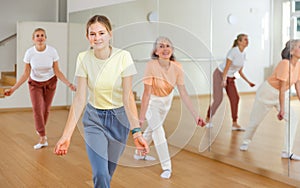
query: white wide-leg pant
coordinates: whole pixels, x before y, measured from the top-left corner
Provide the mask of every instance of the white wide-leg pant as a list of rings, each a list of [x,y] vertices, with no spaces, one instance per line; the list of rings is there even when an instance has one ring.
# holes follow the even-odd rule
[[[250,143],[252,139],[257,128],[269,111],[274,107],[279,111],[280,110],[279,97],[279,90],[273,88],[266,80],[260,87],[257,91],[256,97],[250,117],[249,125],[246,127],[246,131],[244,137],[244,143]],[[297,129],[298,123],[298,119],[294,111],[290,108],[289,101],[289,92],[285,92],[285,110],[284,119],[286,123],[285,128],[286,129],[283,150],[283,152],[292,153],[293,145]],[[269,131],[276,131],[275,127]]]
[[[167,141],[165,137],[165,132],[163,126],[163,124],[168,113],[171,107],[173,96],[173,92],[169,95],[164,97],[160,97],[152,95],[151,95],[148,108],[146,113],[146,117],[148,124],[148,126],[143,134],[143,136],[149,145],[150,145],[153,140],[163,171],[168,169],[171,170],[171,162],[168,147]]]

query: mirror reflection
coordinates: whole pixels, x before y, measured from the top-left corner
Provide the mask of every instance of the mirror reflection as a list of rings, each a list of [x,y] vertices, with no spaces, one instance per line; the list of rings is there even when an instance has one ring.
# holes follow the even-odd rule
[[[297,169],[297,163],[288,159],[284,160],[281,157],[282,146],[287,138],[291,139],[289,134],[285,137],[284,131],[290,124],[286,125],[277,119],[277,112],[274,108],[264,117],[256,131],[250,148],[245,153],[239,150],[245,136],[245,131],[232,131],[232,125],[237,117],[240,130],[248,127],[251,111],[255,102],[256,91],[272,74],[275,67],[281,60],[280,54],[285,44],[291,36],[282,30],[290,25],[281,17],[282,11],[286,11],[286,1],[252,1],[246,5],[241,2],[235,2],[235,6],[240,8],[233,8],[229,6],[232,2],[226,1],[196,1],[190,0],[186,3],[180,3],[172,4],[172,9],[168,5],[172,2],[166,1],[158,2],[148,1],[142,2],[136,1],[84,11],[69,13],[70,22],[82,23],[87,16],[99,11],[115,20],[115,36],[121,47],[126,48],[132,53],[140,73],[137,77],[135,89],[139,99],[142,94],[143,85],[137,81],[142,78],[146,62],[149,58],[149,49],[156,36],[165,35],[173,39],[176,48],[175,52],[186,73],[185,77],[188,81],[187,88],[195,104],[199,105],[199,112],[205,118],[207,114],[207,108],[214,101],[213,82],[213,72],[226,61],[228,51],[237,35],[243,33],[247,35],[249,42],[245,50],[246,54],[242,75],[234,74],[237,93],[239,97],[238,108],[236,106],[236,117],[233,118],[230,102],[224,89],[220,86],[223,100],[215,111],[212,120],[214,127],[202,129],[194,126],[190,117],[179,100],[178,91],[175,95],[171,110],[166,118],[165,125],[166,136],[170,147],[171,156],[177,153],[176,148],[182,148],[226,162],[261,174],[274,176],[281,175],[296,178],[296,173],[293,169]],[[154,23],[149,20],[149,13],[157,10],[159,23]],[[297,101],[291,100],[285,103],[287,107],[293,106],[297,114]],[[188,42],[190,36],[195,36],[197,43]],[[130,13],[125,16],[118,13],[120,9]],[[274,20],[283,20],[279,25],[275,24]],[[189,31],[178,35],[181,29]],[[135,33],[135,37],[130,37],[134,31],[140,31]],[[176,28],[167,25],[172,23]],[[299,153],[296,147],[293,152]],[[176,7],[183,11],[177,12]],[[145,22],[142,24],[135,24],[138,22]],[[247,82],[243,78],[246,74]],[[297,135],[294,143],[297,144]],[[130,15],[133,11],[136,15]],[[286,147],[292,147],[288,143]]]
[[[136,102],[140,111],[144,87],[143,79],[147,63],[151,58],[151,51],[156,38],[160,36],[165,36],[171,39],[177,61],[181,63],[185,82],[185,87],[197,114],[208,122],[206,127],[198,127],[180,95],[180,90],[175,86],[172,105],[164,121],[164,129],[171,158],[183,149],[211,158],[266,176],[286,182],[290,179],[300,181],[299,162],[300,149],[296,146],[300,144],[297,115],[300,111],[298,74],[298,42],[285,44],[291,39],[298,39],[300,34],[299,17],[300,3],[296,0],[256,0],[248,1],[224,0],[191,0],[175,2],[171,0],[158,1],[144,0],[142,1],[130,1],[83,10],[70,8],[68,16],[69,24],[56,27],[57,32],[50,29],[53,25],[49,23],[44,25],[49,33],[49,43],[59,47],[63,58],[70,63],[64,68],[68,72],[67,79],[74,80],[75,64],[78,52],[87,50],[89,46],[85,37],[85,24],[88,18],[96,14],[102,14],[108,16],[113,24],[113,37],[112,44],[116,47],[127,50],[131,53],[138,72],[133,81]],[[143,162],[133,160],[134,148],[130,144],[125,150],[125,156],[132,156],[131,160],[121,157],[120,165],[139,166],[150,166],[156,164],[161,164],[159,160]],[[231,52],[233,42],[238,39],[237,53],[241,53],[242,60],[236,65]],[[22,62],[22,55],[28,46],[28,41],[20,40],[18,46],[18,62]],[[21,23],[18,28],[23,31],[19,36],[28,39],[27,34],[32,32],[32,28],[27,28],[33,24]],[[51,41],[51,37],[58,34],[63,35],[66,40],[57,42]],[[28,97],[19,93],[1,107],[9,107],[12,100],[18,97]],[[154,145],[151,145],[151,151],[150,155],[157,159],[159,157]],[[64,91],[62,96],[68,100],[69,105],[72,100],[72,94]],[[283,58],[281,53],[287,46],[289,54]],[[20,64],[16,74],[20,75],[24,65]],[[146,121],[141,129],[146,130],[149,125]],[[55,100],[53,104],[58,105],[63,103],[59,100]],[[29,104],[23,102],[19,102],[21,108]],[[243,34],[240,39],[239,34]]]

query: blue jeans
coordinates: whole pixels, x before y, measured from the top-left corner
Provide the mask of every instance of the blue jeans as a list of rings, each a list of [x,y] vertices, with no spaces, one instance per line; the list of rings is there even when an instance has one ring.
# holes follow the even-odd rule
[[[97,188],[109,188],[111,179],[114,172],[117,166],[118,161],[125,148],[129,132],[130,125],[127,117],[125,111],[124,106],[116,109],[104,110],[97,109],[93,107],[89,104],[87,104],[83,119],[86,148],[90,162],[92,167],[94,187]]]

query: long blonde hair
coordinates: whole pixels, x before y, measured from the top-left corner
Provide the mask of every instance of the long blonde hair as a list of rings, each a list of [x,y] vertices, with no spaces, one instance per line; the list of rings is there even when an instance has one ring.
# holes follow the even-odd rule
[[[89,28],[92,24],[97,23],[97,22],[103,24],[109,33],[110,32],[112,31],[112,27],[110,21],[106,16],[102,15],[95,15],[89,19],[86,25],[86,36],[88,36],[88,32]]]

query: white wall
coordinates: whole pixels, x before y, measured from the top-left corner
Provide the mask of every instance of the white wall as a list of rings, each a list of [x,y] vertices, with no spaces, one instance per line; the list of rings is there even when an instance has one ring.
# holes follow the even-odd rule
[[[270,47],[271,43],[271,36],[272,30],[270,29],[271,5],[269,0],[254,0],[248,1],[242,0],[231,0],[230,1],[213,0],[213,18],[212,49],[214,57],[218,58],[225,57],[227,52],[231,47],[236,36],[240,33],[244,33],[248,35],[249,39],[249,45],[246,49],[247,56],[247,60],[243,69],[248,79],[256,83],[256,87],[252,88],[241,78],[237,79],[236,83],[239,91],[244,92],[248,92],[255,91],[260,84],[265,80],[265,68],[272,65],[271,58],[271,51]],[[231,15],[236,19],[236,23],[232,24],[228,23],[228,16]]]
[[[26,50],[33,45],[32,38],[32,33],[35,28],[40,27],[46,29],[47,39],[46,43],[52,46],[57,49],[60,58],[58,62],[60,70],[67,76],[68,64],[68,48],[67,50],[68,42],[68,23],[40,22],[19,22],[17,26],[17,34],[18,32],[17,41],[17,79],[23,74],[25,63],[24,65],[23,58]],[[31,103],[28,88],[27,82],[25,82],[12,96],[4,98],[0,100],[0,108],[26,108],[31,107]],[[67,96],[68,92],[72,92],[60,81],[58,82],[56,93],[53,102],[53,106],[67,106]]]
[[[68,49],[68,72],[67,70],[68,77],[70,82],[76,83],[75,76],[76,62],[79,52],[89,49],[89,45],[85,35],[85,24],[75,23],[69,23],[68,26],[68,47],[65,49]],[[68,92],[68,99],[67,104],[71,104],[73,98],[74,92]]]
[[[266,42],[264,52],[259,48],[261,43],[262,31],[261,19],[265,12],[271,11],[273,0],[255,0],[251,1],[229,0],[224,1],[222,0],[189,0],[175,3],[171,0],[158,1],[147,0],[132,1],[111,6],[107,6],[100,8],[94,7],[91,9],[83,11],[77,11],[70,13],[69,18],[70,22],[78,22],[79,25],[68,26],[70,31],[66,48],[69,49],[67,57],[69,65],[67,74],[70,79],[74,78],[75,63],[78,52],[87,48],[85,36],[85,24],[88,18],[95,14],[103,14],[108,16],[112,20],[115,35],[114,38],[114,44],[118,47],[125,48],[132,52],[133,56],[137,61],[137,67],[139,72],[135,80],[136,88],[139,92],[143,89],[139,81],[143,74],[145,62],[150,57],[149,54],[152,48],[152,44],[157,35],[163,34],[169,36],[173,41],[176,48],[175,54],[182,63],[186,72],[187,87],[190,94],[202,94],[209,93],[210,88],[210,74],[220,61],[216,61],[224,58],[231,45],[236,34],[242,32],[249,34],[250,42],[248,49],[247,47],[248,60],[245,71],[249,78],[255,81],[258,86],[263,80],[266,74],[264,70],[271,66],[280,58],[279,54],[281,50],[281,24],[279,21],[281,17],[281,1],[274,1],[274,13],[269,17],[276,20],[269,25],[273,27],[270,31],[270,44],[269,50]],[[53,17],[44,10],[45,14],[31,16],[30,12],[24,13],[23,19],[57,19],[55,4],[43,4],[39,9],[45,8],[43,5],[48,5],[47,10],[52,10]],[[147,14],[154,10],[159,11],[159,16],[160,24],[156,24],[147,22]],[[253,91],[257,88],[250,88],[239,78],[237,82],[238,87],[241,92]],[[228,14],[232,14],[239,18],[237,25],[229,25],[226,19]],[[9,53],[4,51],[0,45],[0,54],[7,55],[7,59],[3,58],[4,62],[8,62],[15,57],[14,52]],[[13,107],[18,107],[17,103],[12,105],[3,103],[0,108]],[[4,48],[8,51],[14,48],[14,44],[7,44]],[[66,104],[70,104],[72,94],[68,93]],[[15,8],[8,3],[8,7],[2,5],[0,9]],[[89,3],[86,1],[81,1],[83,7]],[[4,17],[0,17],[0,24],[4,22]],[[29,106],[28,102],[25,106],[22,102],[20,107]],[[211,54],[212,60],[207,59]],[[56,38],[61,39],[59,33]],[[209,53],[211,48],[214,53]],[[254,70],[259,66],[259,71]],[[77,41],[73,38],[81,38]],[[10,101],[13,97],[4,101]],[[54,102],[54,105],[62,104]],[[213,21],[211,26],[209,21]],[[137,29],[135,27],[143,25]],[[32,5],[33,3],[25,2]],[[75,35],[72,31],[76,31]]]
[[[0,55],[1,59],[0,68],[0,72],[10,71],[14,71],[14,67],[16,63],[16,38],[15,38],[13,39],[12,39],[3,45],[0,46]]]
[[[19,0],[10,0],[1,3],[0,10],[0,41],[16,33],[17,31],[16,27],[18,21],[53,21],[53,22],[57,21],[57,0],[38,0],[40,1],[32,0],[21,1]],[[14,71],[14,64],[16,64],[16,38],[7,43],[3,46],[0,46],[0,57],[1,55],[0,71]]]
[[[131,1],[135,1],[133,0],[111,0],[107,1],[91,0],[87,1],[77,0],[68,0],[68,11],[69,13],[79,11],[90,9],[97,7],[102,7],[115,4]]]
[[[272,0],[254,0],[250,1],[232,0],[196,0],[178,1],[175,3],[171,0],[158,1],[143,0],[145,1],[136,1],[71,13],[69,17],[70,22],[76,22],[85,23],[89,17],[95,14],[104,14],[110,18],[114,27],[114,44],[118,47],[125,48],[130,51],[137,62],[138,72],[135,82],[139,82],[140,76],[143,72],[145,62],[139,60],[149,58],[152,47],[149,43],[153,42],[158,35],[165,35],[171,38],[176,48],[175,54],[183,66],[186,71],[187,88],[190,94],[206,94],[210,93],[211,75],[214,69],[220,61],[220,59],[224,59],[234,40],[237,34],[241,33],[245,33],[249,35],[250,43],[247,49],[247,60],[244,71],[248,78],[258,85],[252,89],[241,79],[237,79],[237,86],[240,92],[248,92],[255,91],[257,87],[263,82],[266,76],[265,69],[273,65],[271,53],[271,31],[270,27]],[[147,14],[154,9],[159,13],[159,24],[147,23]],[[232,25],[228,23],[227,18],[229,14],[234,15],[238,20],[236,24]],[[138,94],[143,87],[137,86]]]
[[[281,58],[280,53],[284,46],[282,44],[282,3],[285,2],[290,1],[288,0],[274,0],[273,17],[274,21],[272,26],[274,27],[272,28],[273,34],[273,53],[273,63],[276,64],[281,60]]]

